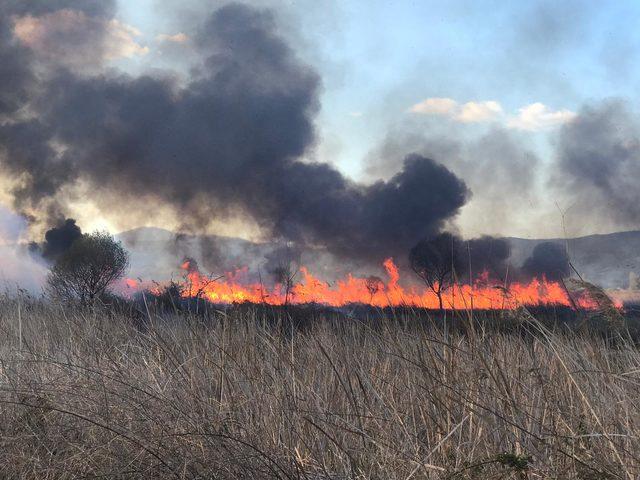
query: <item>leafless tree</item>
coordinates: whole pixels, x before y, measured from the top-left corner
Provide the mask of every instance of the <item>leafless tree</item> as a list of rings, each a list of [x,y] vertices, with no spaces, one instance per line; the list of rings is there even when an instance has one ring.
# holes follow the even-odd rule
[[[290,261],[288,262],[283,262],[272,270],[272,274],[276,282],[284,288],[285,294],[285,299],[284,304],[286,307],[289,303],[289,300],[292,295],[292,291],[298,271],[298,268]]]
[[[435,294],[438,298],[440,311],[444,309],[442,294],[453,285],[456,275],[462,273],[465,267],[459,248],[458,240],[452,235],[446,232],[429,239],[422,240],[411,249],[409,256],[410,265],[413,270]]]
[[[288,243],[279,247],[269,255],[268,262],[269,273],[271,274],[274,281],[284,289],[284,306],[288,305],[290,300],[293,295],[293,288],[295,284],[295,280],[299,272],[300,266],[300,258],[301,252],[295,245]]]

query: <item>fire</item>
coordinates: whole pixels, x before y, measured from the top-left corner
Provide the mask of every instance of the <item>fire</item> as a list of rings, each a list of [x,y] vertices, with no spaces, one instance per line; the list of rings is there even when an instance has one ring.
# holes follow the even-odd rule
[[[342,279],[330,284],[317,278],[305,267],[301,267],[299,281],[289,286],[279,284],[269,288],[259,283],[244,283],[239,279],[246,273],[246,269],[228,273],[224,277],[212,278],[202,274],[192,262],[186,260],[181,267],[185,273],[182,295],[186,298],[203,298],[213,303],[227,304],[248,302],[274,305],[315,303],[337,307],[358,303],[379,307],[402,306],[435,309],[439,307],[438,298],[430,289],[412,286],[405,287],[400,284],[400,272],[391,258],[383,263],[388,277],[386,281],[374,277],[362,278],[350,274]],[[471,285],[456,285],[443,293],[443,304],[449,309],[514,309],[521,305],[548,305],[577,306],[583,308],[596,308],[597,304],[588,298],[570,298],[565,288],[559,282],[535,279],[527,283],[512,283],[507,286],[492,284],[486,274],[481,276]]]

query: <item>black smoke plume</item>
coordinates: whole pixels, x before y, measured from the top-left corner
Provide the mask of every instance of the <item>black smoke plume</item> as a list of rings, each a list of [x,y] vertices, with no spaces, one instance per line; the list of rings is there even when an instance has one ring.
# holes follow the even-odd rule
[[[469,265],[469,271],[473,277],[482,274],[487,273],[492,280],[504,280],[508,278],[509,262],[511,254],[511,248],[509,242],[502,238],[497,238],[489,236],[484,236],[470,240],[462,244],[464,254],[465,246]]]
[[[352,182],[328,164],[302,161],[316,140],[313,119],[319,108],[320,79],[281,37],[271,12],[231,3],[214,12],[193,37],[202,60],[186,83],[178,83],[173,76],[145,75],[134,77],[124,74],[79,75],[66,68],[55,69],[26,100],[38,120],[16,121],[0,129],[2,168],[23,180],[13,194],[17,208],[41,211],[51,198],[62,199],[65,188],[83,182],[93,186],[96,201],[117,196],[129,205],[162,204],[171,206],[191,232],[206,228],[212,220],[242,215],[259,225],[272,239],[325,248],[335,254],[379,262],[383,257],[406,252],[420,238],[436,234],[470,197],[465,184],[441,164],[415,154],[406,157],[401,170],[393,178],[366,186]],[[83,8],[98,8],[99,3],[89,1]],[[67,8],[79,8],[74,1],[63,2]],[[28,12],[36,16],[42,10],[36,7]],[[65,148],[53,149],[52,140]],[[105,15],[104,9],[91,15]]]
[[[448,270],[455,277],[455,281],[461,284],[472,283],[480,276],[487,274],[490,280],[497,281],[505,281],[508,272],[511,250],[508,241],[504,239],[485,236],[464,241],[458,236],[447,231],[434,236],[426,238],[417,243],[409,252],[409,262],[416,271],[416,264],[423,270],[427,271]]]
[[[424,270],[438,271],[448,268],[454,275],[459,284],[472,283],[480,276],[487,275],[489,280],[494,282],[529,281],[535,278],[556,281],[567,277],[572,273],[567,253],[561,244],[554,242],[543,242],[535,246],[532,253],[519,268],[510,264],[511,248],[507,239],[485,236],[464,241],[456,235],[445,232],[417,243],[410,251],[410,264],[414,265],[418,259]]]
[[[39,244],[32,243],[30,247],[31,253],[39,253],[46,261],[53,262],[67,251],[78,238],[82,237],[82,232],[75,219],[66,219],[58,224],[57,226],[50,229],[45,233],[45,239],[43,243]]]
[[[544,277],[548,280],[555,281],[568,277],[571,272],[568,255],[562,245],[552,242],[542,242],[535,247],[530,257],[526,259],[522,267],[522,272],[529,278],[536,278],[540,280]]]

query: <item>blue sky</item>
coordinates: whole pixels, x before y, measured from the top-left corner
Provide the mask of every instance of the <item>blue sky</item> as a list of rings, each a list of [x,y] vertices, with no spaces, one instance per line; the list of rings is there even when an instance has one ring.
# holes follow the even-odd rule
[[[554,110],[566,109],[577,110],[583,102],[610,96],[637,97],[638,71],[634,60],[639,39],[637,28],[640,4],[619,5],[604,11],[592,7],[571,9],[548,6],[524,6],[522,1],[517,8],[505,8],[505,2],[450,2],[446,7],[430,2],[377,2],[377,8],[368,9],[361,3],[349,2],[347,19],[343,27],[344,49],[325,52],[330,58],[339,59],[347,68],[346,80],[334,91],[327,91],[325,98],[326,120],[339,126],[339,131],[348,132],[369,145],[390,122],[402,122],[408,107],[427,97],[447,97],[461,102],[493,100],[500,103],[506,112],[515,112],[523,106],[539,102]],[[347,118],[350,111],[360,111],[363,115],[355,120]],[[361,155],[366,147],[358,142],[358,150]]]

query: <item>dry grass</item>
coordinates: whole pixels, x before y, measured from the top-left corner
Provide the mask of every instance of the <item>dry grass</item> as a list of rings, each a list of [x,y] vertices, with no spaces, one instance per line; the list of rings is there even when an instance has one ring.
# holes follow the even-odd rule
[[[77,311],[7,298],[0,303],[0,470],[1,478],[299,478],[303,479],[538,478],[572,479],[633,478],[640,476],[640,353],[633,345],[618,341],[614,348],[601,338],[550,333],[527,317],[517,333],[464,334],[390,320],[377,329],[359,322],[333,319],[315,322],[310,329],[292,332],[286,325],[265,326],[255,313],[240,312],[206,322],[190,316],[163,318],[154,315],[144,329],[125,317]],[[22,349],[18,328],[22,324]]]

